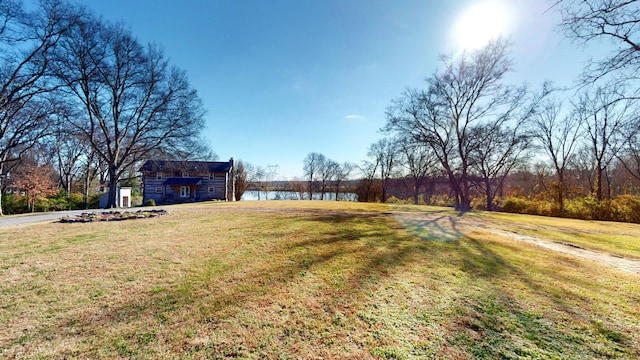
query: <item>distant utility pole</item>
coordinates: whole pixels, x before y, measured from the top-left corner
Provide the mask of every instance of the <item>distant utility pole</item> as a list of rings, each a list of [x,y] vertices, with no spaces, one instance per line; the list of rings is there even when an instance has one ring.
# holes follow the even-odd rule
[[[267,165],[268,170],[269,168],[268,175],[268,181],[273,181],[277,173],[279,166],[280,165],[277,164],[273,165]]]

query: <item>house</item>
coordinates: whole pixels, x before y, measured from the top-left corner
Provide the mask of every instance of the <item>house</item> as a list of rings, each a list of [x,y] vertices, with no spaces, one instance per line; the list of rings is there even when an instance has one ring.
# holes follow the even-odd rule
[[[132,206],[131,201],[132,200],[131,193],[131,187],[118,187],[116,197],[116,207],[123,208],[127,208]],[[106,208],[108,202],[108,198],[109,194],[108,191],[100,195],[99,200],[99,208]]]
[[[143,189],[143,203],[153,199],[157,205],[212,200],[234,201],[234,183],[232,173],[234,164],[233,157],[227,162],[176,161],[163,161],[149,160],[145,162],[141,168]]]

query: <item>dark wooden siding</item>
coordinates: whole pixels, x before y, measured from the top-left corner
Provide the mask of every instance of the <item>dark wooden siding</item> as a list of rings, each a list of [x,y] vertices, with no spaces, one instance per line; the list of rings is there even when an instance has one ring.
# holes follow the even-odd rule
[[[191,186],[191,193],[189,198],[180,198],[180,186],[163,185],[167,179],[181,176],[172,172],[162,173],[162,179],[157,180],[157,173],[147,173],[143,174],[144,190],[144,199],[145,203],[149,199],[153,199],[158,204],[164,204],[191,201],[222,200],[230,200],[225,193],[225,189],[229,189],[225,185],[229,178],[226,173],[215,173],[214,178],[210,180],[209,173],[189,174],[191,178],[197,177],[201,179],[201,184],[196,186]],[[210,186],[214,186],[214,192],[209,192]],[[161,188],[161,193],[156,192],[156,188]]]

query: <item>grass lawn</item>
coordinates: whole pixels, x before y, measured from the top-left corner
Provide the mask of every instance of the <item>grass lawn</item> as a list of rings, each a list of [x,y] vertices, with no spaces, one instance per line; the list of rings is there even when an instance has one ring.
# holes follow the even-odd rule
[[[551,359],[640,357],[640,276],[495,235],[488,228],[458,233],[454,226],[437,230],[429,227],[402,228],[394,213],[438,213],[457,217],[452,211],[439,208],[314,201],[270,201],[266,202],[215,203],[165,207],[171,214],[151,219],[80,224],[43,223],[0,228],[0,358],[170,358],[181,359],[222,358],[317,359],[413,359],[534,358]],[[562,241],[578,241],[584,246],[640,259],[638,225],[566,221],[540,224],[543,219],[518,215],[471,213],[463,216],[477,216],[550,236],[563,236],[569,227],[575,233]]]

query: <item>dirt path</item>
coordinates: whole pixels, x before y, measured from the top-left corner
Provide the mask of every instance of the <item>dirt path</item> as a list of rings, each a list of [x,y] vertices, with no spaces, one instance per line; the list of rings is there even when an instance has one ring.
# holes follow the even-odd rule
[[[414,228],[427,233],[426,237],[430,240],[439,239],[446,241],[457,240],[475,230],[488,232],[500,236],[538,246],[550,250],[588,260],[600,263],[630,273],[640,274],[640,260],[630,259],[607,253],[583,248],[575,245],[523,234],[501,228],[501,222],[462,216],[445,216],[437,214],[427,214],[393,213],[394,218],[405,228]]]

